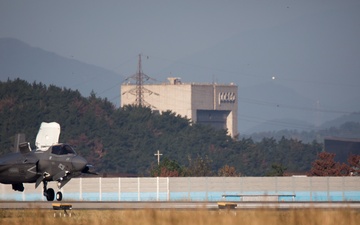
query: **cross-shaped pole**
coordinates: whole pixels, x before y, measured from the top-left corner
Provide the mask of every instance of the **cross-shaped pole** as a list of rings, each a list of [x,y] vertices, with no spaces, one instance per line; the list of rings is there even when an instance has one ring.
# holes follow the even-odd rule
[[[158,149],[156,154],[153,155],[157,156],[158,164],[159,166],[160,162],[160,156],[164,154],[160,154],[160,152]]]

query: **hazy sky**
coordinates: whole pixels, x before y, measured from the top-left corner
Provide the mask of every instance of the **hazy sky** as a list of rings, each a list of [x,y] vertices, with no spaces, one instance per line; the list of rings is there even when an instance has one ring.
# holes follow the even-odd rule
[[[186,81],[205,82],[219,81],[223,83],[236,82],[239,86],[239,92],[254,85],[270,82],[272,77],[276,76],[276,82],[309,98],[314,102],[320,100],[332,110],[360,110],[360,104],[350,99],[348,105],[344,103],[348,97],[360,97],[360,0],[190,0],[173,1],[155,0],[104,1],[86,0],[38,1],[0,0],[0,37],[9,37],[16,38],[29,44],[60,55],[113,70],[123,76],[129,76],[136,72],[138,53],[149,56],[149,60],[144,60],[143,67],[145,73],[161,81],[165,80],[167,76],[180,74]],[[255,98],[261,89],[250,95]],[[338,93],[344,94],[337,99]]]
[[[284,1],[256,1],[163,1],[159,0],[143,1],[93,1],[89,0],[67,1],[8,1],[0,0],[0,36],[5,37],[15,37],[32,45],[40,47],[67,57],[73,57],[81,61],[123,72],[120,65],[130,59],[136,66],[136,56],[140,53],[157,56],[167,59],[176,60],[211,47],[243,31],[250,29],[262,29],[275,26],[296,15],[284,12],[289,2]]]
[[[321,16],[324,12],[356,10],[348,13],[359,13],[359,1],[342,0],[271,0],[232,0],[228,1],[198,0],[167,1],[163,0],[134,0],[126,1],[122,0],[110,1],[85,0],[39,1],[0,0],[0,36],[17,38],[33,46],[42,48],[64,56],[113,70],[120,73],[125,73],[133,67],[132,72],[136,70],[136,58],[139,53],[160,58],[165,60],[155,65],[147,65],[151,68],[167,67],[167,60],[175,61],[208,49],[233,37],[253,31],[260,30],[267,30],[287,24],[293,20],[304,19],[317,13]],[[129,69],[122,68],[131,61]],[[333,29],[337,29],[337,24],[329,25]],[[354,19],[360,19],[359,15],[353,15]],[[224,65],[213,65],[217,68],[222,68]],[[250,54],[247,52],[239,52],[239,54]]]

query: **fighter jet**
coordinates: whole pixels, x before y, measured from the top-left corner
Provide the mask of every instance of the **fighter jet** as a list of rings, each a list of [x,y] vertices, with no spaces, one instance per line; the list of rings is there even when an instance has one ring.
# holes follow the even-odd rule
[[[23,192],[24,188],[23,183],[35,183],[35,189],[43,182],[43,194],[48,201],[53,201],[56,196],[56,200],[61,201],[63,196],[60,189],[74,177],[79,176],[83,173],[90,173],[88,162],[74,151],[73,147],[68,144],[58,143],[60,132],[60,125],[55,122],[48,123],[42,122],[35,141],[36,149],[32,150],[29,143],[26,142],[19,144],[19,152],[10,153],[4,156],[0,157],[0,183],[7,184],[11,184],[13,190]],[[58,181],[57,185],[59,189],[55,197],[55,191],[51,188],[47,188],[47,183],[51,181]]]

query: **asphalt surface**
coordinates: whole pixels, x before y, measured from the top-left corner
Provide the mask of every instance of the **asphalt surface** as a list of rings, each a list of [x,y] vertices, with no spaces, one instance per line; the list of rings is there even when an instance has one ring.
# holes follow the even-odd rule
[[[102,202],[98,201],[94,202],[84,201],[64,201],[60,202],[30,201],[2,201],[0,204],[0,209],[52,209],[54,204],[68,204],[72,205],[72,209],[103,209],[101,210],[109,209],[113,210],[140,209],[210,209],[218,209],[218,202],[183,201],[156,201],[152,202],[148,201],[144,202]],[[262,208],[285,209],[315,208],[330,209],[348,208],[353,209],[360,209],[360,202],[233,202],[237,204],[236,209],[255,209]]]

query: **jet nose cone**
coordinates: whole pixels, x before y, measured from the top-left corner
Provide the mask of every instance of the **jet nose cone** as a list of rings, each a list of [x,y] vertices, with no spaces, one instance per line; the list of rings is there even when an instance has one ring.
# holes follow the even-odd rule
[[[87,162],[83,157],[79,156],[75,156],[72,160],[72,164],[75,171],[81,171],[86,167],[87,163]]]

